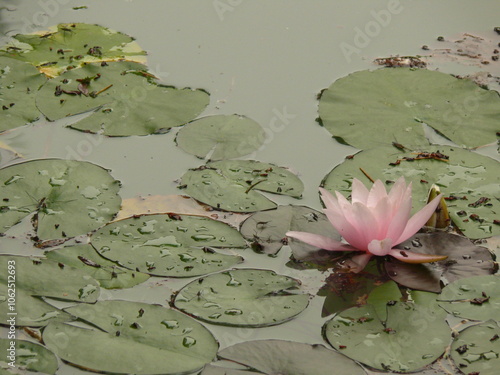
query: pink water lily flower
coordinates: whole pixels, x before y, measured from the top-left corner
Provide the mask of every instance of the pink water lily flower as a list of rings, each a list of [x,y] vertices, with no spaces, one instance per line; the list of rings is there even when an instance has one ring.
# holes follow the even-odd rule
[[[434,199],[410,218],[412,205],[411,191],[412,187],[411,183],[407,186],[402,176],[397,181],[388,194],[381,180],[375,181],[370,191],[358,179],[353,179],[352,186],[351,203],[341,193],[337,192],[335,197],[325,189],[320,188],[322,199],[326,207],[324,211],[332,225],[340,234],[348,244],[343,243],[325,236],[305,232],[289,231],[286,235],[322,249],[336,251],[361,251],[365,253],[353,257],[352,261],[356,264],[352,271],[359,272],[364,268],[372,256],[384,256],[388,255],[408,263],[427,263],[446,259],[446,256],[421,254],[394,247],[408,239],[420,230],[437,208],[441,198],[441,194]]]

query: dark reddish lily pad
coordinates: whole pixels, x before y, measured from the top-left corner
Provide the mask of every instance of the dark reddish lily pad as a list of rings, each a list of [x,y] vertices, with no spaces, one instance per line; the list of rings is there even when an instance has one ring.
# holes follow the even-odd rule
[[[462,278],[483,275],[488,275],[494,273],[496,267],[491,252],[486,248],[474,245],[467,237],[442,232],[417,234],[406,241],[398,245],[398,248],[420,253],[442,255],[448,255],[447,259],[439,262],[423,264],[413,264],[405,263],[389,257],[385,264],[386,271],[392,279],[402,285],[415,289],[440,293],[442,286]]]

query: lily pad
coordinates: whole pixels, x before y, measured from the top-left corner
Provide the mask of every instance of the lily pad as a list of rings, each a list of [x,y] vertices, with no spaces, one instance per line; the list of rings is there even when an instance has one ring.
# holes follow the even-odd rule
[[[144,61],[146,52],[142,51],[132,37],[98,25],[79,23],[60,24],[51,28],[45,32],[32,34],[20,34],[13,36],[14,40],[0,49],[4,55],[30,63],[52,78],[67,69],[73,69],[90,62],[101,61],[109,61],[123,59]]]
[[[160,214],[156,215],[145,215],[122,220],[108,224],[92,235],[91,243],[98,253],[104,257],[124,267],[157,276],[184,277],[198,276],[230,267],[242,261],[240,256],[216,252],[213,248],[241,248],[246,247],[246,243],[238,231],[226,224],[205,217],[171,214]]]
[[[396,139],[399,143],[420,146],[428,145],[421,122],[425,123],[457,144],[469,147],[476,147],[495,142],[498,129],[497,119],[500,115],[500,97],[496,91],[482,88],[470,80],[457,78],[445,73],[423,69],[401,68],[388,68],[372,71],[360,71],[339,79],[321,94],[319,105],[319,114],[321,122],[334,137],[357,148],[364,149],[371,148],[378,143],[390,143]]]
[[[18,371],[30,371],[54,375],[59,367],[57,358],[51,351],[41,345],[29,341],[13,339],[1,339],[0,341],[0,349],[3,354],[2,357],[3,361],[0,364],[0,374],[4,370],[6,374],[18,374]],[[9,356],[12,349],[11,342],[14,342],[13,356],[14,360],[10,361]],[[8,364],[13,362],[14,366]]]
[[[458,280],[446,286],[438,297],[439,304],[447,311],[459,317],[474,320],[483,320],[496,319],[500,313],[500,296],[497,294],[500,287],[500,278],[496,275],[490,275],[488,276],[477,276]]]
[[[249,154],[259,149],[263,143],[265,137],[263,128],[256,122],[249,118],[234,114],[236,115],[218,115],[203,117],[188,124],[180,129],[176,137],[176,143],[183,150],[200,158],[205,158],[211,160],[218,160],[236,158]]]
[[[71,70],[48,81],[40,90],[37,97],[37,106],[48,119],[55,120],[80,113],[95,110],[93,114],[69,126],[75,129],[112,136],[145,135],[164,132],[172,127],[182,125],[196,117],[207,106],[209,99],[208,93],[202,90],[182,89],[157,84],[153,75],[147,72],[144,65],[132,62],[121,61],[106,63],[94,63],[88,64],[79,69]]]
[[[399,245],[398,248],[411,251],[417,253],[443,255],[449,256],[446,260],[434,263],[418,264],[410,264],[399,261],[391,257],[386,260],[385,267],[388,275],[399,284],[412,288],[434,292],[440,292],[442,286],[463,278],[481,275],[489,275],[495,272],[496,267],[491,254],[487,248],[474,245],[469,239],[458,235],[440,232],[433,233],[418,233]]]
[[[470,374],[493,375],[497,375],[500,364],[499,354],[500,352],[500,328],[497,322],[491,320],[485,323],[467,328],[459,334],[458,338],[455,339],[451,347],[450,355],[456,365],[466,373]]]
[[[279,374],[314,375],[336,374],[365,375],[365,371],[355,362],[338,353],[326,348],[322,345],[311,345],[303,343],[279,340],[256,340],[237,344],[222,350],[218,354],[219,358],[244,365],[257,372],[248,372],[252,374],[265,374],[270,375]],[[218,371],[213,365],[209,371],[203,371],[201,375],[216,375],[233,374],[232,369],[220,367]],[[248,374],[245,372],[234,372],[234,374]]]
[[[349,195],[353,177],[368,182],[367,177],[361,172],[360,167],[374,180],[379,179],[390,185],[401,176],[413,184],[413,210],[417,211],[426,204],[428,192],[432,184],[438,185],[446,200],[450,216],[454,223],[463,234],[470,238],[484,238],[500,234],[500,226],[494,223],[500,211],[500,201],[496,198],[500,181],[500,166],[497,161],[479,154],[454,147],[444,146],[429,146],[423,150],[414,151],[399,150],[393,147],[381,147],[357,153],[353,158],[345,161],[334,169],[327,175],[322,183],[327,190],[332,191],[336,190]]]
[[[402,372],[412,372],[431,364],[443,354],[451,337],[451,332],[445,320],[446,313],[438,307],[429,306],[424,304],[386,300],[386,313],[382,317],[376,312],[380,310],[381,301],[379,297],[377,301],[378,308],[370,304],[345,310],[325,324],[324,333],[329,343],[343,354],[366,365],[380,370]]]
[[[199,371],[207,363],[213,361],[218,349],[217,342],[209,331],[195,320],[176,311],[162,306],[143,303],[114,300],[115,301],[102,301],[92,305],[70,307],[65,311],[94,326],[90,329],[59,323],[51,323],[43,331],[43,339],[49,349],[53,350],[60,358],[74,365],[93,370],[119,374],[184,374]]]
[[[4,232],[28,215],[34,214],[32,221],[38,239],[43,240],[72,237],[87,233],[111,220],[119,210],[121,199],[118,194],[120,183],[112,177],[106,169],[88,162],[56,159],[43,159],[21,163],[0,169],[0,196],[2,203],[0,210],[0,231]]]
[[[65,313],[43,301],[40,297],[48,297],[68,301],[91,303],[95,302],[100,292],[99,283],[84,272],[74,268],[46,259],[6,255],[0,255],[0,268],[7,271],[0,274],[0,302],[3,311],[12,311],[17,313],[15,321],[16,326],[42,327],[54,320],[69,320],[69,316]],[[4,313],[0,319],[0,324],[6,324],[10,316]],[[13,305],[9,299],[12,289],[15,289],[15,302]]]
[[[47,258],[68,266],[80,269],[91,276],[99,282],[101,287],[109,289],[129,288],[141,283],[149,279],[149,275],[139,272],[128,270],[98,255],[94,248],[90,245],[78,245],[70,247],[49,251],[44,254]]]
[[[261,327],[279,324],[291,319],[304,310],[308,306],[309,295],[300,293],[298,289],[300,284],[298,280],[285,276],[279,275],[272,271],[252,269],[236,269],[228,271],[212,274],[194,281],[182,288],[175,297],[173,302],[176,308],[200,320],[219,325],[250,327]]]
[[[285,168],[271,164],[250,160],[229,160],[208,163],[204,166],[190,170],[184,174],[181,180],[181,186],[188,195],[201,202],[221,210],[236,212],[253,212],[275,208],[277,204],[260,194],[256,190],[300,198],[303,191],[303,183],[297,176]]]
[[[306,254],[317,249],[300,241],[288,240],[285,235],[287,231],[291,231],[298,230],[311,233],[320,234],[340,241],[340,236],[330,223],[324,214],[308,207],[287,205],[288,206],[280,206],[275,210],[255,213],[245,220],[240,227],[240,231],[245,238],[251,242],[251,246],[255,251],[270,254],[276,254],[284,244],[289,244],[294,254]]]
[[[0,56],[0,132],[21,126],[34,121],[41,115],[35,104],[35,97],[37,90],[46,82],[47,78],[31,65],[20,61],[3,56]]]

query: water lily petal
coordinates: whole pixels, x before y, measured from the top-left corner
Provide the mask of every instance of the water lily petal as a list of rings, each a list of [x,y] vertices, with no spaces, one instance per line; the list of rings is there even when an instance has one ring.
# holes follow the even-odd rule
[[[368,245],[368,250],[371,254],[379,256],[383,256],[388,254],[391,252],[392,246],[392,239],[388,238],[386,238],[382,240],[372,240]]]
[[[395,213],[387,230],[386,237],[393,239],[393,244],[395,245],[399,243],[398,240],[401,236],[407,225],[411,214],[412,203],[411,198],[401,201]]]
[[[427,221],[436,209],[440,201],[442,194],[440,194],[409,219],[407,224],[403,232],[394,245],[396,245],[406,240],[418,232]]]
[[[353,214],[356,220],[353,224],[361,234],[363,239],[363,247],[359,249],[366,251],[370,242],[375,239],[384,239],[379,237],[379,224],[377,220],[373,214],[371,209],[364,205],[360,203],[354,203],[352,207]]]
[[[384,185],[381,180],[376,180],[373,185],[370,191],[366,202],[366,206],[371,208],[376,206],[379,201],[384,198],[387,197],[387,192]]]
[[[412,263],[416,264],[421,263],[427,263],[441,261],[447,259],[447,256],[436,255],[432,254],[422,254],[409,251],[405,250],[396,249],[392,249],[388,254],[401,261],[408,263]]]
[[[353,210],[353,206],[342,194],[337,191],[336,190],[337,201],[339,205],[340,209],[346,220],[350,223],[355,227],[357,227],[357,218]],[[362,204],[358,202],[357,204]]]
[[[350,246],[345,244],[341,242],[322,235],[314,234],[306,232],[292,231],[286,232],[286,236],[294,238],[311,245],[322,249],[334,251],[349,251],[358,250]]]
[[[357,229],[348,221],[340,210],[326,209],[325,208],[324,212],[332,225],[347,242],[356,248],[363,248],[364,244],[362,236]]]
[[[367,253],[363,253],[363,254],[356,255],[349,259],[346,263],[350,268],[350,271],[357,273],[361,272],[366,266],[372,257],[372,254]]]
[[[407,186],[404,177],[400,177],[394,184],[388,194],[389,199],[394,209],[397,209],[401,204],[404,201],[411,198],[411,183]]]
[[[368,198],[369,194],[369,191],[361,181],[355,178],[353,178],[351,188],[351,199],[352,203],[358,202],[366,205],[367,203]]]
[[[327,209],[337,210],[341,210],[339,204],[337,200],[329,191],[325,189],[320,187],[319,189],[321,194],[321,198],[324,204]]]
[[[375,238],[379,239],[380,238],[384,238],[388,237],[387,232],[392,221],[392,215],[389,213],[392,211],[392,207],[389,201],[389,197],[383,197],[376,205],[376,206],[371,208],[371,212],[372,212],[375,218],[378,223],[379,227],[378,226],[379,232]]]

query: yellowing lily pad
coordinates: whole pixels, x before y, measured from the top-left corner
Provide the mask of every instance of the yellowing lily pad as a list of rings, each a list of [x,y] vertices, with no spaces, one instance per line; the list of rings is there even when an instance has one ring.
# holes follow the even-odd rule
[[[328,190],[332,191],[336,190],[348,195],[350,191],[352,178],[357,178],[362,181],[369,182],[362,170],[366,172],[373,180],[379,179],[390,185],[403,175],[407,182],[412,182],[413,211],[416,212],[426,204],[430,187],[434,184],[438,185],[446,200],[450,216],[456,226],[469,238],[485,238],[500,234],[500,225],[496,224],[500,210],[500,202],[497,198],[500,184],[500,164],[491,158],[469,151],[454,147],[446,146],[430,146],[417,151],[399,150],[394,147],[381,147],[363,151],[358,153],[351,159],[345,161],[333,169],[325,178],[322,184]]]
[[[386,68],[373,71],[360,71],[338,80],[320,94],[319,113],[321,123],[336,139],[361,149],[372,148],[378,144],[388,144],[396,140],[405,145],[424,146],[429,143],[424,135],[422,123],[425,123],[460,146],[476,147],[495,142],[500,112],[500,97],[497,91],[482,88],[470,80],[456,78],[448,74],[424,69],[400,68]]]
[[[55,77],[67,69],[74,69],[90,62],[111,61],[125,59],[132,61],[145,62],[146,52],[141,49],[132,37],[102,26],[82,23],[63,23],[44,31],[31,34],[19,34],[14,36],[14,40],[0,50],[4,55],[30,63],[35,66],[49,77]]]
[[[209,160],[218,160],[236,158],[252,153],[260,148],[265,138],[264,130],[258,123],[251,119],[240,115],[216,115],[201,118],[190,123],[180,129],[177,135],[176,140],[177,145],[183,150],[200,158],[205,158]]]
[[[182,288],[175,297],[173,302],[175,307],[188,314],[206,322],[220,325],[250,327],[261,327],[279,324],[291,319],[308,307],[309,295],[301,293],[296,290],[301,283],[297,280],[268,270],[248,269],[233,269],[233,270],[212,274],[194,281]]]
[[[120,183],[112,177],[106,169],[87,162],[57,159],[41,159],[21,163],[0,169],[0,196],[1,200],[0,215],[0,231],[4,232],[28,215],[35,214],[32,218],[33,225],[39,240],[45,240],[67,238],[87,233],[111,220],[119,209],[121,200],[118,194]]]
[[[48,81],[40,90],[37,97],[37,105],[44,115],[51,120],[55,120],[87,111],[95,111],[92,115],[70,125],[74,129],[113,136],[145,135],[164,132],[172,127],[182,125],[196,117],[208,104],[209,94],[203,90],[181,89],[157,84],[154,76],[147,72],[144,65],[132,62],[122,61],[118,62],[87,64],[81,68],[68,71],[63,74]]]

